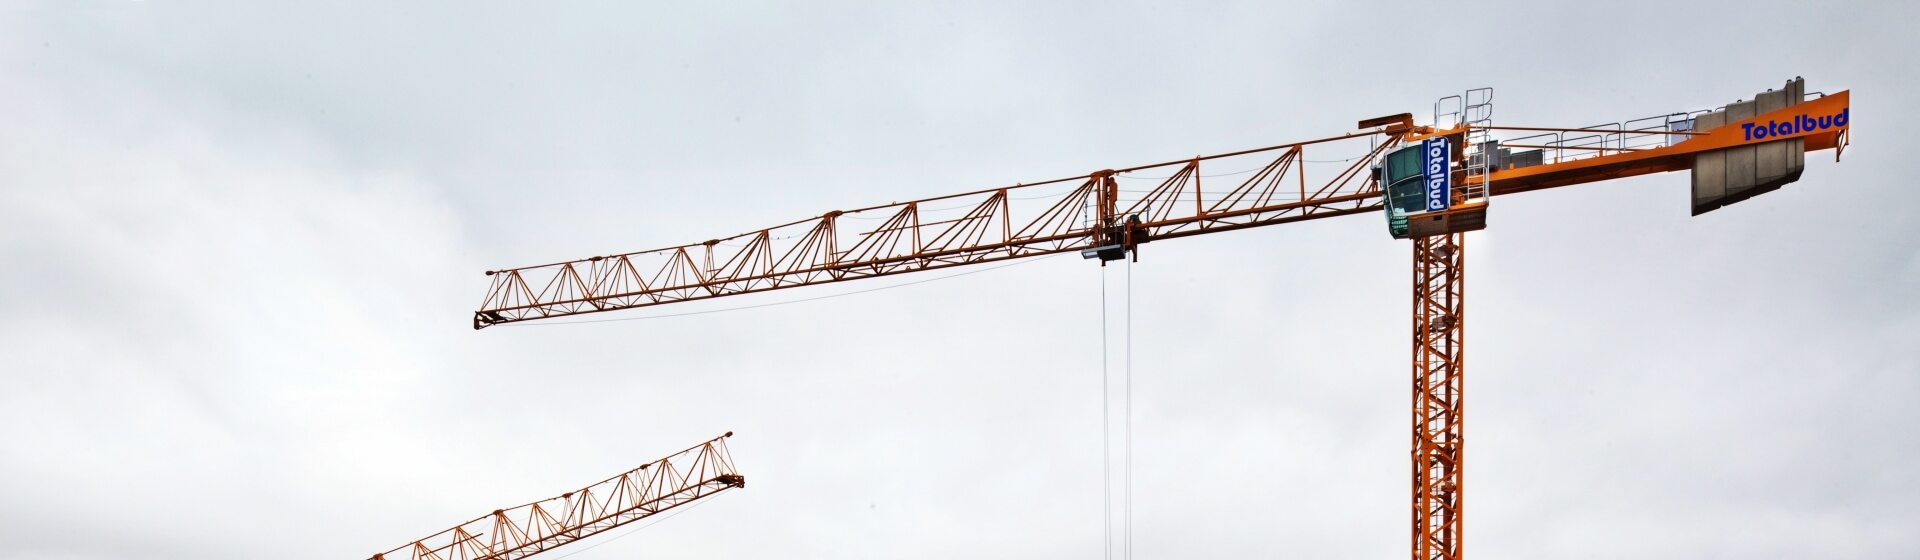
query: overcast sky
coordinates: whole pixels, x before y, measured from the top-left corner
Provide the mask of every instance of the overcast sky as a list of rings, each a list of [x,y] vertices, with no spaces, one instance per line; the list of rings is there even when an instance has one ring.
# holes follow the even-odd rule
[[[1723,105],[1804,75],[1810,91],[1855,90],[1854,146],[1810,155],[1800,183],[1705,216],[1690,217],[1686,174],[1665,174],[1500,198],[1469,243],[1467,547],[1476,558],[1911,558],[1920,540],[1920,194],[1914,187],[1920,91],[1920,4],[1831,2],[1403,4],[845,4],[825,3],[0,1],[0,412],[0,559],[365,558],[489,511],[565,492],[727,431],[747,485],[656,525],[576,553],[572,558],[1098,558],[1102,553],[1100,287],[1124,292],[1129,269],[1066,257],[871,293],[715,314],[590,324],[469,329],[490,269],[694,242],[853,207],[1338,134],[1365,118],[1408,111],[1426,120],[1435,98],[1491,85],[1500,125],[1579,126]],[[1155,243],[1132,268],[1136,555],[1142,558],[1388,558],[1408,547],[1409,249],[1370,214]],[[943,272],[625,312],[630,318],[787,301],[951,274]]]

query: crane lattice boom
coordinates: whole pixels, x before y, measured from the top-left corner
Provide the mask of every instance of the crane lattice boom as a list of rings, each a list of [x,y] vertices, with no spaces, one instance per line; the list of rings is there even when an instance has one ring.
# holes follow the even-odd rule
[[[476,329],[495,324],[633,308],[1088,249],[1131,247],[1146,241],[1373,211],[1379,209],[1379,195],[1368,178],[1367,165],[1383,150],[1394,147],[1405,131],[1376,131],[1100,172],[1089,175],[842,211],[707,242],[491,272],[492,284],[473,322]],[[1310,153],[1343,161],[1309,168]],[[1243,176],[1218,183],[1206,180],[1210,171]]]
[[[724,441],[733,434],[727,434],[589,486],[555,497],[493,512],[394,549],[373,555],[370,560],[519,560],[585,538],[745,484],[745,478],[736,472]]]

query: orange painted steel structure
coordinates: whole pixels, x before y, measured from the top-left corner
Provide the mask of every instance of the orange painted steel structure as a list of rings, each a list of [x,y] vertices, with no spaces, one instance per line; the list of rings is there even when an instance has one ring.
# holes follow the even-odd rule
[[[724,441],[733,434],[729,433],[592,485],[556,497],[493,512],[394,549],[373,555],[370,560],[513,560],[524,558],[606,531],[745,484],[745,478],[736,472]]]
[[[1412,461],[1412,541],[1414,558],[1457,558],[1461,557],[1464,438],[1463,400],[1464,342],[1464,285],[1465,233],[1413,238],[1413,371],[1412,400],[1413,422]]]
[[[1512,147],[1542,148],[1542,162],[1524,167],[1496,167],[1483,178],[1469,178],[1463,186],[1496,196],[1691,168],[1696,154],[1763,142],[1741,134],[1741,125],[1781,120],[1802,113],[1833,114],[1849,107],[1849,92],[1843,91],[1705,131],[1675,130],[1666,117],[1688,117],[1697,112],[1661,116],[1658,126],[1642,126],[1633,121],[1602,127],[1562,128],[1459,125],[1440,130],[1414,126],[1408,113],[1360,122],[1361,133],[1091,173],[1087,175],[843,211],[700,243],[487,272],[492,282],[473,320],[473,328],[642,307],[1074,251],[1105,260],[1136,255],[1140,245],[1152,241],[1382,210],[1381,189],[1367,169],[1396,146],[1436,136],[1469,139],[1473,130],[1534,132]],[[1414,238],[1412,557],[1457,560],[1462,552],[1464,428],[1464,232]],[[1841,125],[1764,139],[1805,137],[1805,151],[1845,148],[1848,130]],[[1205,177],[1251,174],[1212,194],[1202,188]],[[1331,161],[1309,159],[1309,152],[1353,156]],[[1202,171],[1222,168],[1246,170],[1210,175]],[[1309,163],[1332,164],[1328,170],[1309,171]],[[1135,190],[1123,182],[1151,180]],[[1166,173],[1155,177],[1134,176],[1141,171]],[[1475,148],[1461,141],[1461,153]]]
[[[1365,172],[1372,161],[1401,142],[1462,132],[1464,128],[1440,131],[1394,123],[1360,133],[1093,173],[1088,175],[843,211],[699,243],[487,272],[492,283],[473,319],[474,327],[618,310],[1118,245],[1131,248],[1148,241],[1369,212],[1380,208],[1379,190]],[[1711,132],[1569,128],[1486,127],[1495,130],[1553,131],[1618,138],[1595,146],[1561,145],[1553,149],[1574,152],[1537,166],[1493,171],[1489,193],[1500,195],[1690,168],[1693,154],[1743,144],[1735,122]],[[1204,172],[1221,162],[1246,162],[1252,175],[1229,189],[1209,194],[1202,188]],[[1331,146],[1334,155],[1362,154],[1328,173],[1310,177],[1308,151]],[[1157,186],[1129,198],[1116,181],[1140,171],[1169,172]],[[1842,91],[1779,112],[1846,107],[1849,93]],[[1808,151],[1839,147],[1844,130],[1808,134]],[[1650,147],[1625,147],[1635,138],[1681,137],[1684,141]],[[873,227],[849,228],[847,223],[863,219]],[[1750,119],[1764,122],[1772,113]]]
[[[491,272],[492,282],[485,301],[474,317],[474,327],[624,309],[1081,250],[1108,245],[1134,246],[1152,240],[1375,211],[1380,197],[1368,178],[1367,163],[1398,142],[1405,131],[1363,133],[1094,173],[1089,175],[843,211],[707,242]],[[1234,187],[1210,194],[1203,189],[1205,170],[1222,161],[1244,165],[1252,175]],[[1341,156],[1363,155],[1323,176],[1309,178],[1303,162],[1309,149],[1337,145]],[[1167,173],[1148,192],[1124,191],[1119,183],[1140,170]],[[847,224],[864,219],[873,226],[851,230]]]

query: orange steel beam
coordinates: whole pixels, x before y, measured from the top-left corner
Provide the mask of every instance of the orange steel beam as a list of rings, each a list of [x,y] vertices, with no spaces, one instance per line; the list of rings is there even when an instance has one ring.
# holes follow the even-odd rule
[[[1412,520],[1413,558],[1420,560],[1457,560],[1462,557],[1464,426],[1463,418],[1464,328],[1464,232],[1414,239],[1413,283]]]
[[[745,478],[735,471],[724,440],[732,435],[731,431],[724,435],[592,485],[557,497],[492,512],[395,549],[373,555],[370,560],[515,560],[532,556],[555,548],[745,484]]]
[[[1746,125],[1788,121],[1798,115],[1834,115],[1850,109],[1850,91],[1841,91],[1706,131],[1683,133],[1655,130],[1559,129],[1530,129],[1617,137],[1616,145],[1625,144],[1619,141],[1637,137],[1684,136],[1685,140],[1662,146],[1642,149],[1600,148],[1598,157],[1571,159],[1546,165],[1494,171],[1491,175],[1491,192],[1500,195],[1662,172],[1692,169],[1695,154],[1707,151],[1800,137],[1806,138],[1805,151],[1814,151],[1839,147],[1848,128],[1842,125],[1757,138],[1746,135]]]

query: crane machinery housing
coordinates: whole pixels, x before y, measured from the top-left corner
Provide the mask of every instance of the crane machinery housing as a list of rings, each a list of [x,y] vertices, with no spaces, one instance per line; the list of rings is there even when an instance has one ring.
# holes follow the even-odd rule
[[[1834,149],[1836,162],[1849,140],[1849,92],[1811,93],[1797,77],[1781,87],[1715,109],[1677,112],[1605,125],[1573,128],[1493,125],[1492,89],[1476,89],[1436,102],[1431,123],[1416,126],[1411,112],[1360,121],[1359,132],[1215,155],[1194,157],[905,202],[843,210],[704,242],[486,272],[491,284],[473,318],[473,328],[652,306],[1067,252],[1102,261],[1136,258],[1145,243],[1211,233],[1373,212],[1383,213],[1391,237],[1413,242],[1410,546],[1416,559],[1459,559],[1463,552],[1465,233],[1485,228],[1492,197],[1670,171],[1691,171],[1691,213],[1708,212],[1779,188],[1801,178],[1806,152]],[[1202,178],[1242,174],[1247,178],[1204,190]],[[1333,159],[1309,160],[1307,152],[1336,154]],[[1203,175],[1222,166],[1246,171]]]

